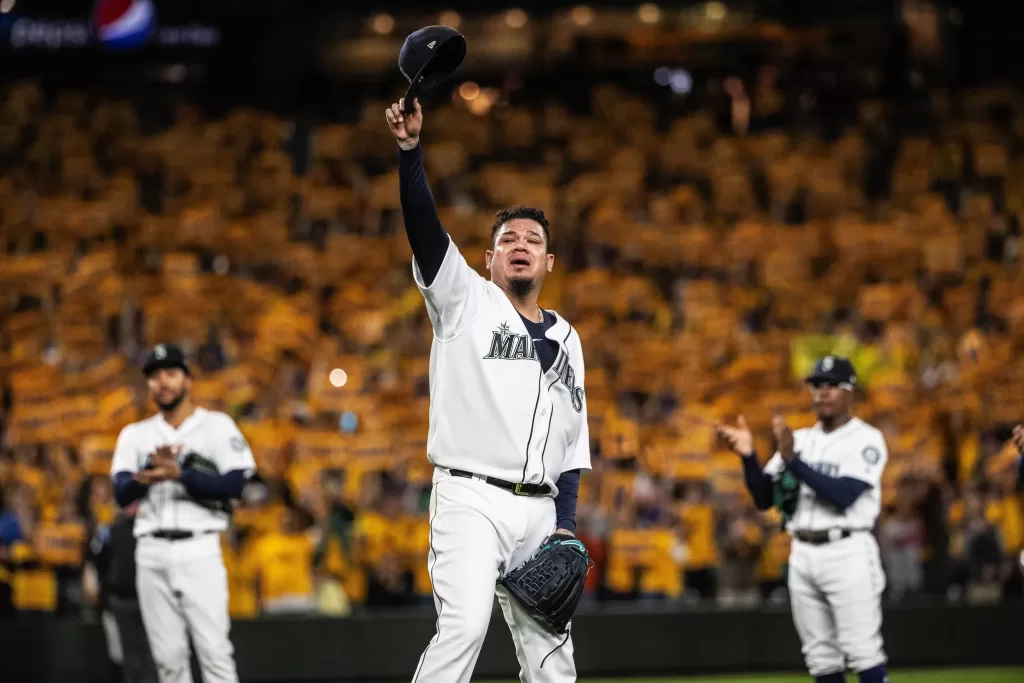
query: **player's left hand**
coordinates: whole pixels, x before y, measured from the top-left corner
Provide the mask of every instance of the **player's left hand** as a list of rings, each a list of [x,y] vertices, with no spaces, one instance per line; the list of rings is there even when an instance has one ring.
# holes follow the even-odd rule
[[[772,420],[772,430],[777,443],[779,452],[784,460],[789,461],[794,456],[794,439],[793,432],[786,423],[784,416],[776,414]]]
[[[554,532],[553,536],[562,536],[575,537],[574,532],[568,530],[563,528],[559,528]]]
[[[1024,454],[1024,425],[1018,425],[1014,427],[1012,435],[1012,440],[1019,453]]]

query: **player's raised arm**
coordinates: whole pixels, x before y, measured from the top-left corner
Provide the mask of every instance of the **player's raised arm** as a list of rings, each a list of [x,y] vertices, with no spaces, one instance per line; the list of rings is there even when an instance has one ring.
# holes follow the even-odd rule
[[[427,302],[431,320],[436,334],[441,339],[453,337],[461,328],[471,311],[473,284],[481,279],[466,263],[441,224],[435,201],[429,186],[424,166],[420,137],[423,121],[423,111],[417,98],[410,103],[403,99],[386,110],[386,121],[399,146],[399,171],[400,197],[405,227],[414,258],[414,277]]]
[[[796,454],[783,454],[791,470],[798,480],[810,487],[819,498],[841,511],[846,510],[868,489],[879,485],[887,456],[884,440],[880,438],[866,445],[861,455],[861,461],[852,465],[844,462],[836,476],[829,475],[813,468]],[[777,441],[786,438],[787,432],[791,441],[792,435],[782,418],[777,417],[773,425]]]
[[[739,416],[736,428],[731,426],[720,423],[716,425],[716,432],[726,443],[731,450],[741,456],[744,477],[744,481],[756,505],[759,510],[766,510],[773,506],[773,490],[772,477],[760,467],[753,446],[753,435],[744,417]]]
[[[432,284],[443,261],[451,240],[440,222],[435,201],[429,186],[424,166],[420,137],[423,121],[422,109],[417,99],[410,104],[403,100],[393,104],[386,112],[386,119],[399,147],[399,166],[400,198],[406,232],[418,268],[424,283],[428,287]]]

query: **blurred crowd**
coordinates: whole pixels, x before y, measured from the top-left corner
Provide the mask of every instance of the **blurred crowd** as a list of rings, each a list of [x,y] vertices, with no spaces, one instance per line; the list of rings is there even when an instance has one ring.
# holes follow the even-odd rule
[[[925,83],[898,98],[871,92],[872,71],[815,76],[781,64],[709,84],[688,96],[614,81],[493,91],[469,83],[427,110],[424,139],[427,166],[447,230],[481,273],[493,211],[514,202],[543,207],[552,221],[556,264],[540,302],[572,320],[584,341],[594,469],[581,482],[578,529],[597,563],[588,583],[588,599],[754,604],[784,600],[788,541],[775,514],[757,512],[742,485],[740,465],[713,437],[713,423],[744,414],[754,428],[761,460],[771,456],[770,415],[782,411],[794,428],[814,422],[800,379],[817,356],[831,351],[852,357],[862,379],[856,413],[884,430],[890,450],[878,533],[888,574],[887,599],[996,600],[1020,594],[1024,515],[1008,428],[1024,416],[1024,283],[1019,264],[1024,163],[1024,111],[1019,94],[1006,90],[951,92]],[[388,101],[371,99],[347,121],[309,126],[245,107],[219,117],[179,101],[117,99],[23,82],[7,85],[0,120],[0,383],[3,389],[0,468],[0,610],[75,615],[98,599],[91,551],[119,513],[110,493],[109,460],[119,428],[152,412],[137,365],[149,344],[177,341],[195,361],[195,402],[236,417],[257,458],[261,478],[247,488],[224,542],[233,616],[244,619],[281,609],[347,614],[354,609],[429,603],[427,506],[431,472],[425,457],[429,323],[415,287],[400,214],[394,144],[382,117]]]

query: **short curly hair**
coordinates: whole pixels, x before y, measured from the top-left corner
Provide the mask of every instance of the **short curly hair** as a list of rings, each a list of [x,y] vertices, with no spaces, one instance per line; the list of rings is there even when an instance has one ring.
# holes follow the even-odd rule
[[[492,228],[491,240],[493,246],[502,226],[515,219],[528,219],[537,223],[541,226],[544,236],[546,249],[550,250],[551,239],[549,223],[543,211],[537,208],[521,205],[514,205],[497,211]]]

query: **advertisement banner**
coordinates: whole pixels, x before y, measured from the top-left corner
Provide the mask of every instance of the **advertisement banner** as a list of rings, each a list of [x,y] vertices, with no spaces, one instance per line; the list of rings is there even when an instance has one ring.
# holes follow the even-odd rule
[[[14,53],[40,51],[75,53],[84,50],[96,50],[108,53],[132,53],[149,48],[207,50],[220,46],[222,40],[221,29],[217,26],[201,22],[162,21],[155,0],[94,0],[88,15],[70,14],[57,10],[52,14],[42,13],[39,4],[5,0],[0,6],[0,45],[6,50]]]

